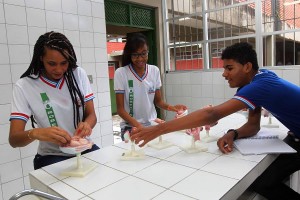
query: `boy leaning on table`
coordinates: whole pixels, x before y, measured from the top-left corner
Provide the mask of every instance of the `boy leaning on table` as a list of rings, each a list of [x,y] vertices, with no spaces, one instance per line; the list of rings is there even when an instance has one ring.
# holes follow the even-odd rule
[[[264,69],[259,69],[256,52],[249,43],[241,42],[228,47],[222,52],[222,58],[224,66],[223,77],[228,81],[230,88],[237,88],[236,94],[229,100],[219,105],[200,109],[181,118],[172,120],[152,127],[146,127],[136,128],[133,130],[131,139],[142,146],[160,135],[179,130],[196,127],[212,123],[231,114],[246,108],[250,110],[248,120],[244,125],[237,129],[231,129],[221,138],[217,142],[219,149],[224,153],[230,153],[233,149],[233,141],[238,138],[247,137],[255,135],[260,129],[261,107],[265,108],[284,125],[290,130],[284,141],[298,152],[293,154],[282,154],[256,179],[252,185],[255,191],[268,199],[276,200],[289,199],[300,199],[300,195],[282,182],[296,171],[300,170],[300,142],[298,142],[300,137],[300,87],[278,77],[274,72]]]

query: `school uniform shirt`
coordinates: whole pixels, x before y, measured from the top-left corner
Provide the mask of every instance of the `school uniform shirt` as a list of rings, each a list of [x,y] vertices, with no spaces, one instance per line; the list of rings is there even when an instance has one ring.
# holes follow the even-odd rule
[[[273,72],[265,69],[261,69],[255,76],[249,84],[239,88],[237,92],[233,98],[239,100],[243,102],[252,110],[258,107],[263,107],[267,110],[300,139],[300,87],[289,82],[279,77]]]
[[[41,97],[41,93],[46,93],[49,99],[50,105],[52,106],[58,127],[66,130],[72,137],[75,131],[74,122],[74,114],[72,101],[65,78],[61,78],[58,82],[54,82],[42,76],[41,75],[38,79],[33,79],[26,77],[19,79],[14,86],[13,94],[12,109],[10,120],[23,120],[27,122],[31,115],[34,115],[38,128],[51,127],[46,111],[45,106]],[[78,66],[73,72],[81,92],[84,96],[84,102],[91,101],[94,97],[86,72]],[[58,145],[50,142],[39,141],[38,154],[43,155],[68,155],[61,152]],[[82,109],[80,109],[80,116],[82,116]],[[80,103],[79,97],[76,102]]]
[[[145,72],[142,77],[139,77],[131,65],[124,66],[117,69],[115,73],[114,80],[114,89],[116,94],[124,94],[124,107],[127,112],[132,114],[132,117],[136,119],[140,123],[144,126],[148,126],[151,125],[151,121],[154,121],[157,117],[157,113],[155,108],[154,101],[155,91],[160,89],[161,85],[160,72],[157,66],[147,64],[145,68]],[[126,126],[132,126],[123,120],[120,124],[120,127],[123,128]],[[130,111],[130,104],[132,104],[132,108]],[[132,86],[128,83],[131,82]]]

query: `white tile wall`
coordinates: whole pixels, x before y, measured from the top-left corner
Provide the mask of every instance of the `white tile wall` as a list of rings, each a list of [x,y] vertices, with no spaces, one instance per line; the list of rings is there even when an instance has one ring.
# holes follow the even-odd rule
[[[39,36],[47,31],[58,31],[64,33],[69,39],[73,45],[75,50],[79,65],[86,69],[87,73],[93,75],[94,81],[92,86],[96,99],[95,107],[98,119],[98,122],[94,130],[93,139],[98,146],[113,144],[112,125],[108,79],[107,57],[102,55],[106,50],[106,32],[104,14],[104,1],[77,0],[0,0],[0,94],[2,95],[0,99],[0,128],[1,132],[0,137],[0,200],[7,200],[14,194],[24,189],[30,189],[28,173],[33,170],[33,158],[36,153],[38,142],[35,142],[23,148],[13,148],[8,144],[9,128],[9,121],[13,83],[15,83],[28,67],[31,59],[34,46]],[[100,76],[105,83],[97,82]],[[28,130],[31,126],[29,121],[26,126]],[[106,135],[102,140],[101,130]],[[101,104],[97,103],[99,96],[101,99]],[[98,85],[103,86],[99,92]],[[103,49],[100,51],[95,49],[95,47]]]

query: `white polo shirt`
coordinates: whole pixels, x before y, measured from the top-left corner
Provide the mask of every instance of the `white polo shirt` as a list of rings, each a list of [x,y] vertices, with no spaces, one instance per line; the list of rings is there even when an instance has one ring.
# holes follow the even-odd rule
[[[27,122],[31,115],[34,115],[39,128],[50,127],[50,125],[40,93],[46,93],[53,108],[58,126],[59,127],[65,130],[72,136],[75,130],[74,125],[74,120],[73,105],[68,87],[65,79],[63,78],[57,83],[49,80],[41,76],[37,79],[33,79],[26,77],[18,80],[14,86],[12,107],[10,120],[23,120]],[[80,90],[84,96],[84,101],[86,102],[94,98],[86,72],[78,66],[73,72]],[[38,153],[41,155],[68,155],[61,152],[57,144],[41,141],[39,142]],[[79,115],[82,116],[82,109]]]
[[[133,116],[137,121],[145,126],[151,125],[151,121],[154,121],[157,117],[157,113],[155,109],[154,101],[155,91],[160,89],[161,85],[160,72],[157,66],[151,65],[146,65],[145,74],[141,77],[139,77],[130,64],[126,66],[121,67],[116,70],[114,78],[114,89],[116,94],[121,93],[119,94],[124,94],[124,107],[127,112],[130,113],[129,100],[129,96],[130,88],[128,83],[129,79],[133,84],[133,93],[134,97],[133,102]],[[131,126],[123,120],[120,124],[121,128],[127,126]]]

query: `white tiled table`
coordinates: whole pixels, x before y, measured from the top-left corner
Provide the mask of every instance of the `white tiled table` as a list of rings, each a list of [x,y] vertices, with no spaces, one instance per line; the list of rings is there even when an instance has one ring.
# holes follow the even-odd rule
[[[163,136],[163,139],[170,141],[176,145],[166,149],[158,150],[147,147],[143,149],[146,156],[145,159],[132,161],[121,161],[121,154],[130,148],[129,144],[123,143],[116,144],[82,156],[82,162],[94,162],[99,166],[84,177],[71,177],[61,176],[60,173],[69,167],[76,164],[76,158],[74,158],[30,172],[30,181],[32,189],[36,189],[66,198],[71,200],[80,199],[101,199],[118,200],[122,199],[139,200],[146,200],[150,199],[157,200],[184,200],[203,199],[207,200],[228,199],[233,200],[238,198],[275,158],[275,155],[259,155],[243,156],[236,150],[227,155],[222,154],[218,149],[216,142],[208,143],[202,143],[208,147],[208,151],[192,154],[186,153],[179,148],[190,144],[190,137],[182,132],[175,132]],[[237,113],[220,120],[219,124],[211,129],[211,135],[222,136],[226,130],[232,128],[237,128],[246,121],[244,116]],[[280,128],[272,129],[280,134],[286,133],[286,128],[280,124]],[[262,125],[267,123],[267,118],[262,118]],[[279,124],[277,120],[273,119],[273,123]],[[201,134],[206,134],[203,130]]]

